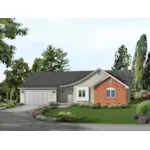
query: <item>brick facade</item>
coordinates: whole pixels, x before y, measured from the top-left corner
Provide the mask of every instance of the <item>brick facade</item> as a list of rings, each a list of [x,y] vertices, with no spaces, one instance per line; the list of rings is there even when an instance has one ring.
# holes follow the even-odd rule
[[[109,104],[116,103],[122,103],[126,104],[127,102],[127,89],[122,84],[115,80],[110,78],[107,79],[95,87],[94,92],[94,102],[97,103]],[[106,89],[108,88],[115,88],[116,92],[116,97],[114,98],[107,98],[106,95]]]

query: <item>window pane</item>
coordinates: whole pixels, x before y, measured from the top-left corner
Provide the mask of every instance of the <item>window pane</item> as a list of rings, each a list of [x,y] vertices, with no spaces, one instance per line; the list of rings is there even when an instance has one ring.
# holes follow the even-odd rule
[[[85,97],[85,90],[81,91],[84,93],[82,93],[83,95],[81,96]]]
[[[111,97],[115,97],[115,90],[111,90]]]
[[[110,97],[110,90],[106,90],[106,97]]]
[[[79,90],[79,97],[81,97],[81,90]]]

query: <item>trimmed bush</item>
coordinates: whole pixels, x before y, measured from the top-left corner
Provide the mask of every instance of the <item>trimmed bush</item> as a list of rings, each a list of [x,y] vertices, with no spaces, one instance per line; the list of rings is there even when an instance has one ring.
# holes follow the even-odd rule
[[[58,102],[53,101],[48,104],[51,106],[59,106]]]
[[[99,104],[91,104],[90,107],[94,109],[97,109],[101,108],[101,105]]]
[[[101,104],[100,107],[103,108],[108,108],[108,104]]]
[[[87,103],[83,103],[79,104],[79,107],[90,107],[91,104]]]
[[[79,106],[79,103],[75,103],[71,106]]]
[[[145,124],[149,123],[149,119],[150,120],[148,116],[141,116],[140,118],[139,116],[139,121],[141,124]]]
[[[144,102],[139,103],[136,108],[136,113],[138,113],[142,115],[146,115],[147,117],[147,114],[150,118],[149,114],[150,116],[150,101],[142,101]]]
[[[120,104],[120,108],[128,108],[129,106],[130,105],[124,104]]]

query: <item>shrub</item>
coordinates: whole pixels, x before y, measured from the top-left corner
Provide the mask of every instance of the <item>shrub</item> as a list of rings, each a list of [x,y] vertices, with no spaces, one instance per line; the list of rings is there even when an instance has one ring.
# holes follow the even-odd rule
[[[59,106],[59,104],[57,102],[53,101],[48,104],[51,106]]]
[[[87,103],[83,103],[79,104],[79,107],[90,107],[91,104]]]
[[[39,120],[45,121],[49,121],[53,122],[57,121],[57,118],[53,117],[47,117],[43,115],[40,114],[35,117],[35,118]]]
[[[97,109],[101,108],[101,105],[99,104],[91,104],[90,107],[94,109]]]
[[[14,105],[17,105],[17,100],[15,100],[13,101]]]
[[[139,122],[143,124],[149,123],[149,117],[147,116],[142,116],[140,117],[139,118]]]
[[[5,107],[10,108],[15,106],[14,103],[9,103],[5,105],[7,106]]]
[[[141,116],[142,115],[138,113],[134,113],[136,114],[133,114],[133,119],[139,119]]]
[[[38,108],[34,110],[32,114],[34,118],[35,117],[37,116],[40,115],[40,108]]]
[[[80,119],[78,118],[73,114],[70,112],[59,112],[57,116],[57,121],[62,122],[76,122]]]
[[[2,101],[3,97],[4,96],[0,95],[0,101]]]
[[[148,91],[143,89],[140,91],[140,99],[144,100],[147,99],[147,95]]]
[[[58,117],[67,116],[76,116],[74,115],[70,112],[59,112],[58,115]]]
[[[90,107],[91,104],[89,103],[74,103],[73,106],[86,107]]]
[[[4,99],[4,103],[8,103],[8,100],[6,99]]]
[[[51,106],[45,106],[41,108],[40,109],[40,114],[44,114],[46,112],[50,109],[51,109]]]
[[[150,92],[148,92],[147,97],[148,100],[150,100]]]
[[[108,104],[101,104],[100,107],[103,108],[108,108]]]
[[[126,104],[120,104],[120,106],[119,104],[120,108],[128,108],[130,106]]]
[[[139,103],[136,108],[136,113],[138,113],[142,115],[148,115],[150,118],[149,114],[150,116],[150,101],[144,101],[140,103]]]
[[[141,100],[140,92],[136,92],[134,99],[137,100]]]
[[[73,106],[79,106],[79,103],[74,103]]]

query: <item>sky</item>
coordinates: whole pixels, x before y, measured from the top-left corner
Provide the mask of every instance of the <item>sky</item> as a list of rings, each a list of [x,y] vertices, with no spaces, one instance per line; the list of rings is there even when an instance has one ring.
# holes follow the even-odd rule
[[[19,18],[15,20],[21,23],[26,27],[30,29],[27,36],[21,37],[18,36],[15,40],[5,40],[7,43],[15,45],[17,49],[13,59],[23,58],[29,65],[31,67],[33,63],[35,58],[39,58],[48,45],[51,45],[55,47],[60,48],[64,51],[68,53],[67,57],[70,61],[69,66],[70,64],[70,70],[94,70],[98,68],[106,69],[110,69],[114,62],[114,56],[119,47],[123,44],[128,48],[128,51],[133,57],[136,45],[136,44],[142,34],[146,34],[148,43],[150,43],[150,19],[89,19],[67,19],[63,18],[53,19],[23,19]],[[5,78],[4,71],[6,68],[4,64],[0,64],[0,82]]]

